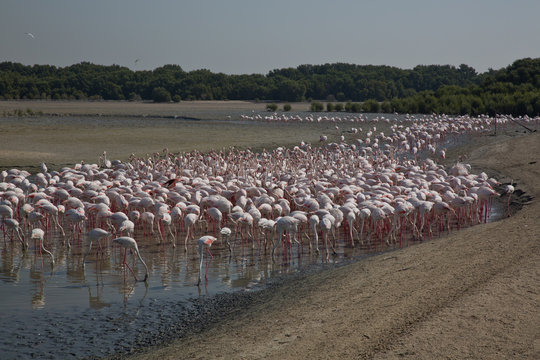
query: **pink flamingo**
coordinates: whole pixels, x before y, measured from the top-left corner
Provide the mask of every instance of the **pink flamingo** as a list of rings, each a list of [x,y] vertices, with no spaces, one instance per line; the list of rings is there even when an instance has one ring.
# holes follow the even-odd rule
[[[124,257],[123,264],[130,270],[134,277],[136,281],[139,281],[135,273],[127,263],[126,259],[127,255],[127,250],[129,249],[136,254],[138,258],[144,266],[146,271],[144,279],[141,281],[146,282],[148,278],[148,268],[141,256],[138,248],[137,243],[133,238],[129,237],[121,237],[113,239],[113,243],[117,244],[124,248]]]

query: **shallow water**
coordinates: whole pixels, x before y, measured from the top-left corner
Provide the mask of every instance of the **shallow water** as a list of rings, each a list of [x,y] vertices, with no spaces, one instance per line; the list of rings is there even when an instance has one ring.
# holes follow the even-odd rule
[[[125,303],[136,297],[138,291],[145,288],[141,282],[136,282],[130,271],[123,266],[123,248],[102,243],[103,253],[94,243],[83,268],[83,255],[87,250],[86,239],[76,240],[71,249],[66,251],[58,234],[53,234],[57,239],[47,239],[45,247],[51,249],[55,257],[55,265],[52,269],[49,255],[41,256],[35,243],[25,254],[21,250],[20,243],[8,235],[2,237],[0,277],[0,316],[6,312],[23,314],[33,310],[63,310],[70,308],[88,308],[99,309],[117,303]],[[266,252],[258,246],[254,247],[237,239],[232,256],[225,244],[215,243],[211,250],[213,257],[208,262],[207,282],[198,289],[199,257],[191,239],[187,253],[183,248],[184,233],[179,234],[178,246],[174,249],[170,243],[158,244],[158,238],[144,237],[140,231],[136,236],[141,254],[150,270],[148,281],[148,296],[176,300],[189,297],[251,287],[278,274],[286,273],[304,265],[327,262],[321,255],[310,251],[306,241],[301,248],[293,246],[290,257],[271,262],[270,245]],[[348,258],[361,256],[376,250],[359,246],[355,248],[345,245],[342,240],[337,250],[339,255],[331,258],[331,264]],[[140,281],[144,276],[144,266],[128,253],[128,261]],[[206,268],[206,254],[203,263],[203,273]]]
[[[157,245],[157,238],[145,238],[141,233],[136,236],[141,253],[150,270],[148,282],[136,282],[130,271],[123,267],[123,249],[103,243],[104,253],[99,253],[94,245],[82,268],[83,249],[82,241],[75,241],[70,252],[60,245],[50,250],[55,254],[56,265],[51,269],[49,256],[41,257],[34,244],[24,255],[17,240],[2,239],[0,280],[0,322],[12,325],[0,327],[0,359],[41,358],[77,358],[96,357],[131,351],[168,336],[181,335],[204,324],[206,313],[219,312],[219,306],[201,307],[194,299],[212,298],[216,294],[257,291],[276,278],[294,274],[307,268],[335,266],[390,250],[413,245],[414,241],[409,240],[389,247],[380,242],[370,246],[357,244],[353,249],[341,234],[336,245],[336,254],[327,261],[323,247],[320,254],[310,251],[306,240],[301,247],[293,244],[290,256],[278,255],[273,263],[270,255],[257,245],[254,249],[238,240],[231,256],[225,244],[214,244],[211,250],[213,256],[210,261],[203,260],[203,273],[208,263],[208,281],[197,286],[199,259],[193,244],[185,254],[181,243],[175,249],[169,244]],[[144,268],[128,254],[127,260],[139,278],[144,277]],[[501,206],[495,205],[490,221],[494,220],[503,212]],[[227,306],[235,306],[238,298],[228,299]],[[47,244],[61,244],[59,240],[48,239]]]

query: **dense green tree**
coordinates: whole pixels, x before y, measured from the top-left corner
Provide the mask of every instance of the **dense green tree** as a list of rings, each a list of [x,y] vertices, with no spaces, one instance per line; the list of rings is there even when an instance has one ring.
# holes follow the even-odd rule
[[[523,58],[504,68],[479,74],[472,68],[464,64],[455,67],[450,65],[419,65],[410,70],[386,66],[360,65],[340,63],[316,65],[301,65],[296,68],[290,68],[271,70],[268,74],[228,75],[203,69],[187,72],[177,65],[165,65],[152,71],[134,71],[117,65],[105,66],[84,62],[62,68],[46,65],[28,66],[11,62],[0,62],[0,99],[62,99],[149,100],[170,101],[171,97],[175,99],[231,99],[271,101],[299,101],[304,99],[349,101],[345,106],[345,111],[374,111],[376,102],[383,112],[409,112],[461,114],[500,113],[535,116],[539,115],[540,79],[540,59]],[[354,103],[364,102],[360,108]]]
[[[166,89],[162,87],[157,87],[153,89],[152,94],[152,100],[155,102],[170,102],[171,100],[171,96],[169,92]]]

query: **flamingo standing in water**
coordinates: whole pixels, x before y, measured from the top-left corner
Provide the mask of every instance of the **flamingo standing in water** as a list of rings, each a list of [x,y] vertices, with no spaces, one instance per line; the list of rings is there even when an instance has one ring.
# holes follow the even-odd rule
[[[133,270],[131,268],[127,263],[126,258],[127,254],[127,250],[130,249],[135,253],[145,268],[146,271],[144,279],[141,281],[146,282],[148,278],[148,268],[141,256],[138,248],[137,243],[133,238],[125,236],[127,237],[121,237],[113,239],[113,243],[118,244],[124,248],[124,257],[123,264],[130,270],[134,277],[136,281],[139,281]]]
[[[91,230],[88,234],[88,251],[84,254],[82,263],[84,268],[84,266],[86,257],[90,252],[94,241],[97,241],[99,249],[103,249],[101,247],[100,240],[107,237],[107,236],[111,235],[111,233],[107,231],[100,228],[96,228]]]
[[[44,252],[48,254],[51,258],[51,267],[54,267],[54,263],[55,263],[53,254],[48,250],[45,248],[43,243],[44,239],[44,234],[45,234],[43,230],[39,228],[37,228],[32,230],[31,237],[32,240],[39,240],[40,242],[40,252]]]
[[[222,239],[226,239],[225,240],[228,246],[229,251],[232,255],[232,248],[230,242],[230,237],[232,233],[232,231],[231,229],[227,227],[223,227],[220,232]]]
[[[504,194],[508,194],[507,205],[507,215],[509,218],[510,214],[510,206],[509,208],[511,196],[514,193],[515,189],[512,183],[512,181],[510,184],[506,185],[505,189]]]
[[[3,218],[2,220],[4,225],[12,231],[15,232],[22,245],[23,251],[24,251],[28,248],[28,244],[27,243],[24,239],[24,237],[18,221],[12,218]]]
[[[203,236],[197,240],[198,245],[199,263],[199,273],[197,286],[199,286],[201,282],[202,267],[204,254],[203,256],[203,247],[205,247],[207,253],[210,258],[214,258],[213,257],[210,251],[210,248],[212,245],[217,239],[216,237],[210,235],[206,235],[204,236]],[[208,257],[207,259],[205,275],[205,281],[207,280],[208,262]]]

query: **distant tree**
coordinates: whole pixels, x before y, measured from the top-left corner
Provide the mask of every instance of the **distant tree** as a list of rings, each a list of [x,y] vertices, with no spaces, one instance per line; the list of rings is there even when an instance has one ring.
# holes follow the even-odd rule
[[[290,104],[286,103],[288,104],[284,104],[283,107],[283,111],[287,111],[285,112],[291,111],[292,108]]]
[[[157,87],[153,89],[152,94],[152,100],[155,102],[170,102],[171,100],[171,96],[169,92],[165,88],[161,87]]]
[[[280,81],[277,87],[277,96],[280,100],[289,101],[293,101],[297,102],[302,100],[306,91],[305,87],[301,82],[285,79]]]
[[[503,114],[540,116],[540,58],[523,58],[500,70],[491,69],[479,75],[472,67],[462,64],[457,67],[449,65],[419,65],[411,69],[403,69],[387,66],[361,65],[338,63],[318,65],[301,65],[297,67],[273,70],[266,75],[258,74],[228,75],[203,69],[186,72],[179,65],[166,65],[151,71],[134,71],[117,65],[105,66],[84,62],[61,68],[48,65],[37,65],[29,66],[11,62],[0,62],[0,99],[37,99],[140,100],[169,101],[172,94],[186,100],[215,99],[275,101],[279,100],[287,102],[317,99],[325,99],[332,103],[335,111],[339,111],[336,100],[347,103],[344,107],[346,111],[375,111],[377,106],[373,101],[379,102],[379,111],[404,113],[489,114]],[[365,104],[353,106],[353,102],[365,102]],[[319,109],[318,104],[311,109]]]
[[[341,103],[336,103],[334,109],[336,112],[340,112],[343,111],[343,104]]]
[[[176,103],[180,102],[181,100],[181,99],[180,95],[176,94],[172,97],[172,101]]]

